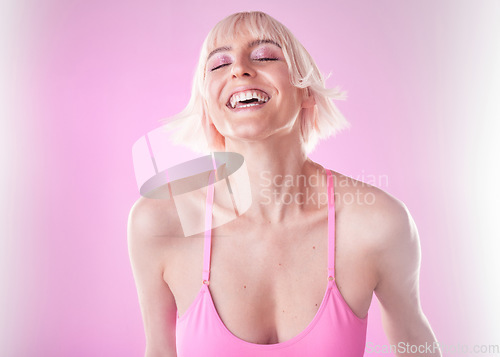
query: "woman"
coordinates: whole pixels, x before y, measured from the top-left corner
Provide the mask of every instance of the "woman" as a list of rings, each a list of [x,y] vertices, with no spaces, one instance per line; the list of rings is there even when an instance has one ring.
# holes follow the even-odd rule
[[[220,195],[213,185],[214,175],[207,172],[206,209],[205,222],[206,232],[185,238],[174,200],[153,200],[141,197],[132,209],[129,221],[129,246],[147,338],[146,356],[362,356],[365,350],[367,315],[374,291],[381,303],[385,331],[391,344],[420,347],[418,356],[440,355],[438,350],[423,350],[421,346],[435,344],[435,337],[420,307],[418,287],[420,256],[417,230],[405,205],[381,190],[324,168],[307,157],[319,138],[328,137],[347,124],[330,100],[343,97],[339,91],[325,89],[323,79],[309,54],[284,26],[263,12],[233,14],[216,25],[203,44],[190,102],[185,110],[170,126],[176,128],[177,141],[202,150],[234,152],[243,155],[248,171],[249,187],[235,179],[233,190],[248,190],[253,202],[248,210],[227,224],[212,225],[212,212],[221,211]],[[404,355],[404,348],[395,352]]]

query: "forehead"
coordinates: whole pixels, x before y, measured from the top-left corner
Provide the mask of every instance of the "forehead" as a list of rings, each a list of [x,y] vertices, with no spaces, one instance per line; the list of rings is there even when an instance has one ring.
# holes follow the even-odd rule
[[[263,42],[268,42],[273,43],[283,48],[285,42],[282,36],[268,19],[256,18],[258,19],[246,18],[242,18],[234,20],[222,22],[216,25],[207,38],[206,48],[207,54],[220,47],[227,46],[236,41],[242,40],[250,44],[257,44]]]

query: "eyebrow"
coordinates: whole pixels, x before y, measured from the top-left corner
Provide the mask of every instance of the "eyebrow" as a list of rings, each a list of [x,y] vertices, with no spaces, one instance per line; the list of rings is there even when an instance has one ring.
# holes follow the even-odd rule
[[[257,46],[261,44],[265,44],[267,43],[272,44],[276,46],[281,49],[281,46],[276,42],[272,40],[268,39],[262,39],[258,40],[255,40],[250,42],[247,47],[250,48]],[[213,52],[212,50],[208,56],[206,61],[207,61],[215,54],[219,52],[229,51],[233,48],[229,46],[224,46],[214,49]]]

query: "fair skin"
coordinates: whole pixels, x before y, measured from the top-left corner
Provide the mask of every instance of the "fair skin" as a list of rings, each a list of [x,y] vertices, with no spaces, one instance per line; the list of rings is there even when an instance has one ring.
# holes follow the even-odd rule
[[[288,187],[264,180],[262,172],[268,177],[325,175],[322,167],[309,159],[301,142],[298,116],[301,110],[314,105],[314,100],[290,84],[287,64],[279,47],[272,43],[260,43],[245,32],[230,42],[218,44],[219,51],[208,59],[206,77],[206,109],[216,128],[225,138],[226,150],[242,154],[247,165],[253,204],[244,214],[227,224],[213,229],[211,276],[209,287],[219,315],[228,329],[242,340],[262,344],[280,343],[299,334],[315,316],[326,289],[327,247],[327,226],[326,205],[300,204],[270,204],[263,197],[263,189],[294,197],[312,190],[318,195],[327,191],[325,186],[305,187],[296,184]],[[419,303],[418,278],[420,259],[419,237],[414,223],[405,205],[381,190],[333,172],[336,196],[336,284],[352,312],[360,318],[366,317],[374,291],[380,301],[384,328],[391,345],[402,341],[415,345],[431,344],[436,340]],[[175,337],[176,314],[183,315],[200,291],[203,250],[203,233],[184,238],[174,201],[140,198],[131,210],[128,231],[130,254],[144,321],[147,342],[146,357],[176,356]],[[257,88],[270,96],[268,103],[235,111],[226,105],[232,93],[242,88]],[[374,204],[352,203],[344,198],[353,197],[374,197]],[[216,191],[214,205],[218,204]]]

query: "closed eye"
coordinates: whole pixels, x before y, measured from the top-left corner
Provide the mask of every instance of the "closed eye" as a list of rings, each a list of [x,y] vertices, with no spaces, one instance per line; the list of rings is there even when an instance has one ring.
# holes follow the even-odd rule
[[[214,71],[222,67],[229,65],[231,63],[223,63],[225,64],[221,64],[211,69],[210,71]]]
[[[258,61],[276,61],[280,59],[278,58],[258,58],[254,60]]]
[[[276,61],[280,59],[278,58],[269,58],[265,57],[267,58],[257,58],[253,60],[265,62],[266,61]],[[230,63],[223,63],[211,69],[210,71],[214,71],[223,67],[232,64]]]

